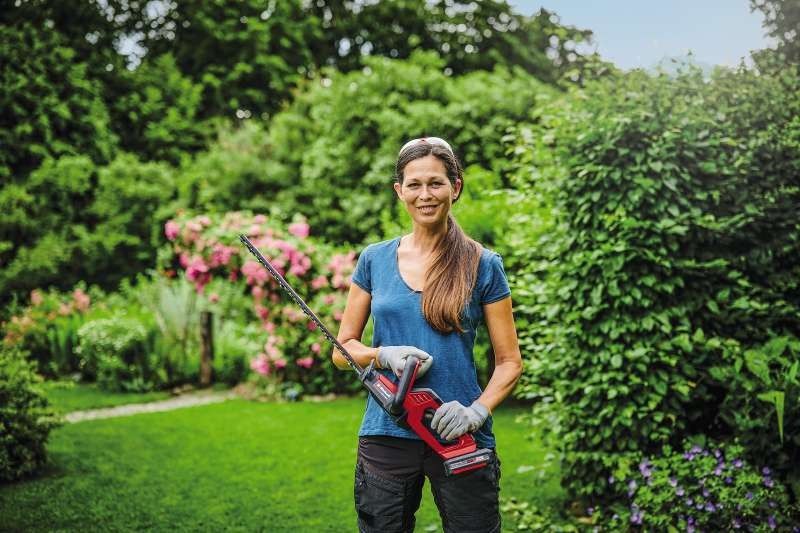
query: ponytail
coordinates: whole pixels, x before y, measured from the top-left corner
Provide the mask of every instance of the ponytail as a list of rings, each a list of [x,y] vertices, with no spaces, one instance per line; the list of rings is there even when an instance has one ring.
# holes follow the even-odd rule
[[[427,270],[425,289],[422,298],[422,308],[425,318],[434,329],[443,333],[449,333],[455,331],[462,333],[461,318],[476,282],[481,250],[481,246],[465,234],[452,216],[448,214],[448,229],[444,238],[438,243],[435,258]]]

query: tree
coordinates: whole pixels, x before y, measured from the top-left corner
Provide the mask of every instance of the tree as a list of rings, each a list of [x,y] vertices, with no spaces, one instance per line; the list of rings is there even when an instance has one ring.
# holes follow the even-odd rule
[[[171,53],[181,72],[203,87],[203,99],[199,117],[222,116],[232,118],[266,117],[277,111],[290,96],[293,88],[311,67],[313,62],[308,43],[319,38],[316,21],[303,10],[300,0],[273,1],[266,4],[260,0],[246,0],[241,2],[175,2],[166,6],[166,11],[149,21],[152,29],[144,33],[140,42],[150,57]]]
[[[777,50],[787,62],[795,65],[800,64],[800,3],[795,0],[750,0],[751,11],[760,10],[765,17],[762,26],[767,30],[767,34],[777,40]]]
[[[515,12],[505,0],[440,0],[432,2],[421,0],[387,0],[373,3],[343,2],[336,0],[310,2],[308,8],[321,22],[324,38],[313,46],[317,64],[332,66],[344,71],[363,68],[365,56],[380,55],[395,58],[408,58],[415,49],[434,50],[444,59],[449,73],[458,74],[479,70],[490,70],[497,65],[518,66],[545,82],[554,83],[568,70],[581,66],[586,59],[577,49],[578,44],[591,41],[591,31],[560,25],[557,15],[543,9],[530,18]]]

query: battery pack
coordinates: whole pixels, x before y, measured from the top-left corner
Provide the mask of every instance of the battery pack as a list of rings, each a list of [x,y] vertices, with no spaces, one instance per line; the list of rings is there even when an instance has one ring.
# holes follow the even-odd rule
[[[481,468],[487,465],[491,458],[492,451],[488,449],[478,449],[478,450],[450,459],[444,462],[445,474],[448,476],[462,473]]]

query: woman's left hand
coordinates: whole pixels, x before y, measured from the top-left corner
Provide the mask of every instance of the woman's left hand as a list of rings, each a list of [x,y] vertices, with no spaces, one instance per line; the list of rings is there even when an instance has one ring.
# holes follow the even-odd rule
[[[457,401],[448,402],[440,406],[436,411],[431,422],[431,427],[445,440],[452,440],[457,438],[466,433],[474,431],[481,427],[488,417],[489,413],[488,409],[476,400],[471,406],[467,407]]]

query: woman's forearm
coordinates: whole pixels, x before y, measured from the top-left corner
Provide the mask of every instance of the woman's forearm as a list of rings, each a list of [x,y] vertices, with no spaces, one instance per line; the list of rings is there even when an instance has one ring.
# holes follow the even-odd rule
[[[377,358],[378,348],[369,347],[354,338],[343,342],[339,339],[343,346],[354,360],[358,363],[358,365],[364,367]],[[333,361],[336,367],[340,369],[348,369],[349,367],[345,358],[338,349],[334,349],[332,356]]]
[[[522,365],[520,361],[516,360],[508,360],[497,365],[484,391],[479,398],[480,403],[486,407],[492,413],[513,390],[522,372]]]

